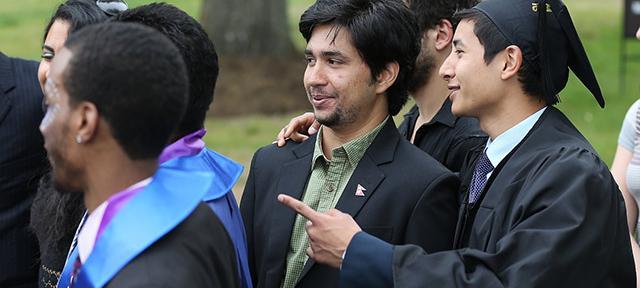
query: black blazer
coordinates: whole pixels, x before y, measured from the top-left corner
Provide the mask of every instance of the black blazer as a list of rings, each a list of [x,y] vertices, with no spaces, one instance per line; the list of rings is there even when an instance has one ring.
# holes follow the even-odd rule
[[[34,236],[28,230],[30,207],[36,191],[38,181],[45,169],[46,159],[42,137],[38,128],[43,115],[42,102],[42,93],[37,78],[37,62],[12,58],[0,53],[0,200],[0,268],[0,287],[37,287],[38,265],[38,246]]]
[[[367,150],[348,182],[335,208],[353,216],[363,230],[391,243],[398,244],[411,243],[419,245],[430,252],[451,249],[457,215],[456,191],[459,181],[448,169],[399,136],[393,120],[389,120]],[[241,203],[241,209],[246,228],[253,282],[256,287],[279,287],[284,276],[286,258],[295,216],[294,212],[278,202],[276,196],[283,192],[300,200],[311,172],[311,163],[316,137],[302,143],[289,142],[283,149],[272,145],[261,148],[254,155],[248,180]],[[306,264],[298,282],[297,287],[337,287],[339,270],[316,263],[311,258]],[[354,196],[358,183],[367,188],[365,197]]]
[[[214,287],[226,288],[240,287],[240,283],[237,268],[235,249],[222,223],[209,207],[202,203],[184,221],[120,270],[107,285],[107,287]]]

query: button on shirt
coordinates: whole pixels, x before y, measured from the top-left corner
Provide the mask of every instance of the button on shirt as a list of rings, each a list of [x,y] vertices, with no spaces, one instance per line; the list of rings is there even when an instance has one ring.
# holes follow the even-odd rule
[[[387,121],[388,118],[368,133],[332,150],[332,160],[327,159],[323,152],[322,146],[323,128],[320,129],[315,145],[312,163],[312,170],[302,201],[318,212],[325,212],[335,207],[349,179],[368,148]],[[304,227],[307,219],[297,214],[292,232],[287,257],[285,276],[281,287],[294,287],[301,273],[308,258],[306,251],[309,245],[307,236]]]

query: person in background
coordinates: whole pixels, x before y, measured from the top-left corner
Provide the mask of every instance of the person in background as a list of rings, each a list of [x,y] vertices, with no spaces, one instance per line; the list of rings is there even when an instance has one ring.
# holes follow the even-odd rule
[[[636,100],[628,110],[623,121],[622,128],[619,135],[617,148],[612,166],[611,171],[624,197],[626,206],[628,228],[631,235],[631,245],[634,257],[636,270],[636,277],[640,276],[640,248],[638,244],[638,199],[640,199],[640,100]],[[640,27],[636,34],[636,38],[640,41]],[[640,280],[636,285],[640,288]]]
[[[76,230],[81,220],[85,210],[81,193],[60,193],[55,190],[51,182],[51,176],[48,172],[42,178],[31,209],[31,227],[38,239],[40,254],[39,279],[38,287],[53,287],[57,284]],[[45,29],[41,58],[37,73],[37,78],[42,90],[50,69],[51,62],[62,47],[69,34],[89,25],[103,22],[113,15],[127,8],[122,1],[115,1],[98,5],[93,0],[68,0],[58,6],[51,17]],[[47,165],[46,172],[51,169]],[[38,107],[42,107],[39,103]]]
[[[189,83],[189,98],[186,112],[172,136],[171,144],[165,148],[159,157],[160,169],[176,169],[184,171],[202,171],[211,172],[213,184],[203,199],[222,221],[234,244],[238,262],[239,277],[244,288],[252,287],[247,254],[246,238],[243,221],[234,195],[231,190],[241,175],[243,167],[230,159],[206,147],[203,138],[206,132],[204,126],[207,112],[212,103],[218,74],[218,58],[214,45],[200,24],[185,12],[172,5],[154,3],[126,11],[115,17],[114,21],[140,23],[158,30],[176,45],[185,62]]]

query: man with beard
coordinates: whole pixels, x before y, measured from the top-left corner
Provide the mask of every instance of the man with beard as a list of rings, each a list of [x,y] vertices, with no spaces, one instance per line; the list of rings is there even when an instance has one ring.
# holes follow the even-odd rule
[[[447,83],[440,78],[437,71],[451,51],[455,22],[453,18],[454,12],[460,9],[470,8],[478,2],[477,0],[407,0],[409,6],[416,16],[419,26],[422,30],[422,49],[416,61],[416,68],[409,83],[409,91],[416,104],[408,113],[404,115],[404,120],[398,128],[401,134],[408,140],[425,152],[433,157],[453,172],[459,173],[468,154],[482,148],[486,142],[486,135],[481,131],[477,120],[473,118],[454,116],[451,110],[450,92],[447,87]]]
[[[307,65],[304,76],[304,85],[316,119],[323,125],[317,135],[302,143],[290,143],[282,149],[273,145],[261,148],[255,153],[241,204],[241,209],[246,228],[253,283],[258,287],[337,287],[338,269],[317,263],[306,256],[308,242],[304,232],[305,220],[277,202],[276,195],[286,193],[322,211],[335,212],[334,207],[349,214],[368,232],[392,243],[412,243],[432,252],[450,249],[457,211],[456,195],[457,179],[449,170],[401,137],[391,116],[397,114],[408,97],[407,85],[420,49],[418,29],[411,11],[399,0],[324,0],[315,2],[301,17],[299,28],[307,43],[305,54]]]
[[[415,69],[410,79],[408,89],[416,104],[405,116],[398,129],[403,137],[437,160],[450,170],[459,173],[468,154],[483,147],[487,139],[485,134],[480,130],[477,120],[472,118],[454,116],[451,111],[451,102],[448,98],[450,93],[445,82],[434,71],[440,67],[451,50],[455,22],[452,17],[456,10],[469,8],[476,4],[478,0],[407,0],[406,3],[416,16],[418,24],[421,29],[421,51],[415,63]],[[314,122],[313,113],[306,113],[291,120],[289,124],[283,128],[278,136],[278,146],[284,146],[286,137],[297,141],[306,140],[307,136],[296,131],[312,134],[316,132],[320,123]]]
[[[69,285],[75,287],[239,287],[237,267],[233,245],[220,220],[201,200],[211,185],[211,176],[205,173],[185,172],[172,169],[158,169],[158,157],[174,132],[186,108],[188,88],[187,72],[179,50],[164,36],[152,28],[130,23],[108,23],[86,27],[71,35],[53,60],[45,86],[46,113],[40,127],[51,164],[54,186],[62,193],[82,191],[88,216],[80,228],[77,245],[64,271],[70,271]],[[59,287],[66,287],[66,283],[59,283]]]

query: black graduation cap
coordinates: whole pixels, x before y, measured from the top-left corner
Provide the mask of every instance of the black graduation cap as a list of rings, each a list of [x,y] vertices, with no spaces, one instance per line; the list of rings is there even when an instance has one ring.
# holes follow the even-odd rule
[[[497,27],[508,41],[522,50],[524,59],[540,69],[544,88],[544,96],[547,103],[558,103],[558,94],[567,85],[569,68],[591,92],[598,102],[600,106],[604,108],[605,103],[598,83],[590,63],[567,8],[561,0],[486,0],[481,2],[473,8],[485,14]]]

